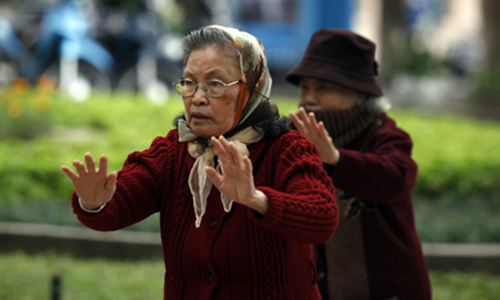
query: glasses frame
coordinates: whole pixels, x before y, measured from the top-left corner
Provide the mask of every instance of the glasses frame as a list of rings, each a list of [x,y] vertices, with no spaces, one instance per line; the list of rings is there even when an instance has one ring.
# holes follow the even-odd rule
[[[230,83],[226,83],[218,79],[208,80],[203,83],[196,83],[192,80],[188,79],[180,79],[172,84],[175,86],[177,92],[183,97],[193,97],[196,93],[198,89],[199,86],[201,86],[203,91],[205,95],[211,98],[218,98],[223,97],[225,93],[228,86],[229,87],[238,84],[243,84],[243,81],[240,79],[236,81]],[[225,87],[223,92],[222,95],[217,96],[213,96],[208,94],[206,85],[205,84],[209,81],[215,81],[219,82]],[[192,94],[188,96],[182,95],[182,90],[177,89],[179,85],[180,87],[180,83],[182,80],[187,81],[189,81],[196,85]]]

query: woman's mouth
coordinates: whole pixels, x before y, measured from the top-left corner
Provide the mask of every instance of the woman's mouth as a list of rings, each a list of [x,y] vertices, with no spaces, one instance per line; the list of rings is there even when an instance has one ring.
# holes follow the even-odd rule
[[[192,120],[196,121],[200,121],[209,119],[209,117],[207,115],[199,113],[192,113],[191,116]]]
[[[303,105],[305,106],[301,106],[306,112],[313,111],[319,110],[317,109],[319,108],[315,105]]]

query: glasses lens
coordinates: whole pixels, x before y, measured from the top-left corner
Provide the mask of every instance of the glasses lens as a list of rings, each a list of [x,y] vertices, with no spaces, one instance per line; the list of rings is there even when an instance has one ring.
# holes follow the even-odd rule
[[[208,96],[213,97],[220,97],[224,94],[226,86],[223,82],[216,80],[207,80],[203,86],[203,87]]]
[[[176,84],[176,89],[177,91],[181,96],[188,97],[192,96],[195,92],[197,86],[193,81],[186,79],[180,79]]]
[[[181,95],[182,95],[183,85],[181,82],[181,80],[177,81],[175,84],[175,88],[177,92]]]

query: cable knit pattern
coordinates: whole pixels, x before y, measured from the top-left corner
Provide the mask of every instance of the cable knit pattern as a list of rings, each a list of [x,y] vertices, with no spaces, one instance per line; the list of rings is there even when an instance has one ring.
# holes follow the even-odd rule
[[[338,212],[334,197],[334,189],[331,181],[324,171],[316,148],[299,133],[292,130],[278,139],[264,139],[248,146],[254,167],[255,186],[269,197],[269,208],[265,217],[246,207],[235,203],[232,210],[226,214],[220,201],[220,193],[214,187],[207,199],[207,211],[199,228],[195,228],[195,217],[187,181],[194,160],[187,152],[187,143],[179,143],[177,130],[173,130],[165,137],[156,138],[149,149],[130,154],[118,176],[117,191],[113,198],[100,213],[90,214],[81,210],[77,203],[76,195],[73,196],[73,208],[80,221],[88,227],[101,231],[116,230],[140,221],[154,213],[159,212],[164,259],[166,264],[164,299],[320,299],[315,279],[315,270],[312,261],[312,244],[324,242],[332,236],[338,222]]]

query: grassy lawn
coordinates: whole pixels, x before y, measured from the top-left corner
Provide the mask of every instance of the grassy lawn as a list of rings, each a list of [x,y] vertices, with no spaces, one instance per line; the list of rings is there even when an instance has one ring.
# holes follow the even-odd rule
[[[0,299],[19,300],[31,300],[50,299],[51,291],[50,285],[52,276],[57,273],[61,274],[62,280],[61,299],[68,300],[86,299],[97,300],[129,300],[162,299],[164,266],[161,260],[151,261],[129,262],[110,261],[97,259],[86,260],[76,259],[66,256],[58,256],[51,254],[29,256],[22,253],[0,254]],[[495,299],[500,293],[500,276],[477,273],[445,272],[431,272],[431,279],[434,299],[445,300],[476,300]]]
[[[60,273],[62,278],[61,300],[79,300],[83,299],[96,300],[129,300],[162,299],[164,266],[162,261],[121,262],[100,260],[96,259],[90,260],[79,260],[66,256],[58,256],[54,254],[28,256],[22,253],[0,255],[0,299],[19,300],[51,299],[51,279],[54,274]]]
[[[430,273],[432,287],[433,299],[444,300],[470,300],[474,299],[489,300],[496,300],[500,294],[500,276],[480,273],[448,272],[437,272],[435,271]]]

